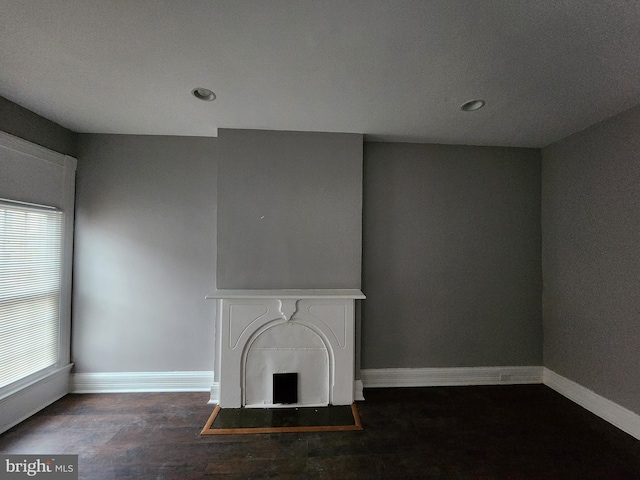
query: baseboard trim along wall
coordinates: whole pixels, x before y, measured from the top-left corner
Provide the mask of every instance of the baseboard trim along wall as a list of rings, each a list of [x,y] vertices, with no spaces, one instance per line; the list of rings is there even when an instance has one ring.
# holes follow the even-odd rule
[[[211,385],[210,390],[210,400],[207,402],[210,404],[215,404],[215,405],[219,404],[220,400],[220,387],[219,382],[215,382]]]
[[[501,366],[499,367],[473,367],[451,368],[421,368],[361,369],[361,376],[364,388],[422,387],[427,386],[456,386],[487,385],[530,384],[542,383],[542,366]]]
[[[89,373],[76,373],[71,375],[70,382],[70,393],[115,393],[138,392],[177,392],[210,391],[213,383],[214,371],[179,371],[175,372],[111,372]]]
[[[355,380],[354,385],[354,400],[358,401],[362,401],[365,400],[363,393],[363,388],[364,388],[362,380]]]
[[[69,372],[74,365],[71,364],[48,373],[44,376],[0,398],[0,433],[5,431],[23,421],[62,397],[66,395],[69,391]]]
[[[78,373],[72,374],[70,378],[70,393],[116,393],[139,392],[178,392],[197,391],[210,392],[210,399],[208,403],[216,405],[219,401],[219,382],[213,382],[214,375],[213,371],[198,371],[194,372],[118,372]],[[362,382],[357,379],[354,385],[354,394],[357,400],[364,400],[362,393]]]
[[[633,412],[558,374],[544,367],[543,374],[543,383],[554,390],[591,412],[639,440],[640,440],[640,415]]]

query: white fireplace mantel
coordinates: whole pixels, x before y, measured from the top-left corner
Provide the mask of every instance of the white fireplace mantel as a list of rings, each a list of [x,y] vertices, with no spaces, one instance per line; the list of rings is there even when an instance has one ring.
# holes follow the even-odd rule
[[[216,354],[215,378],[219,383],[219,404],[224,408],[255,407],[272,407],[271,397],[272,373],[299,373],[299,398],[297,404],[287,406],[345,405],[354,402],[355,346],[355,300],[367,298],[359,289],[285,289],[279,290],[219,290],[205,298],[217,300],[217,314],[215,330]]]
[[[280,290],[218,290],[214,293],[205,297],[207,299],[230,299],[253,298],[304,299],[365,299],[366,297],[360,290],[356,289],[284,289]]]

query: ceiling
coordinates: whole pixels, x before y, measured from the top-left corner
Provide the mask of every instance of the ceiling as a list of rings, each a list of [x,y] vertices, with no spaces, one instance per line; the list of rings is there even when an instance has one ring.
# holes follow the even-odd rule
[[[145,0],[0,0],[0,95],[77,132],[214,136],[219,128],[352,132],[365,134],[368,140],[541,147],[640,103],[640,2],[633,0]],[[194,87],[207,87],[218,95],[214,102],[203,102],[190,95]],[[475,112],[461,112],[461,103],[477,98],[486,100],[486,107]]]

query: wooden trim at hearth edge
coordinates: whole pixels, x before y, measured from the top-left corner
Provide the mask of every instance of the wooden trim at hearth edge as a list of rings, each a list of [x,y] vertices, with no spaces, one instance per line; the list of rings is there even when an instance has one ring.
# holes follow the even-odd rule
[[[363,429],[360,417],[355,402],[351,406],[352,412],[354,419],[354,425],[324,426],[279,427],[263,427],[247,428],[225,429],[210,429],[221,409],[218,404],[200,433],[202,435],[222,435],[245,434],[291,433],[328,432],[351,431],[358,431]]]
[[[431,368],[401,368],[379,369],[361,369],[361,376],[364,388],[424,387],[433,386],[456,386],[489,385],[538,384],[542,383],[543,366],[499,366],[496,367]]]

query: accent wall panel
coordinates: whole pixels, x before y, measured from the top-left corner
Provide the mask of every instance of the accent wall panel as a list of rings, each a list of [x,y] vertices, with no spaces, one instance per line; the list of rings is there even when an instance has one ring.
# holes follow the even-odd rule
[[[218,152],[219,156],[217,218],[218,245],[217,258],[217,289],[360,288],[361,277],[362,225],[362,135],[354,134],[219,129]]]

